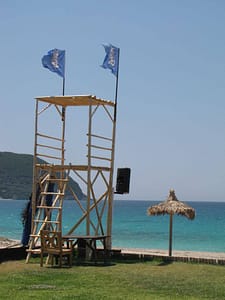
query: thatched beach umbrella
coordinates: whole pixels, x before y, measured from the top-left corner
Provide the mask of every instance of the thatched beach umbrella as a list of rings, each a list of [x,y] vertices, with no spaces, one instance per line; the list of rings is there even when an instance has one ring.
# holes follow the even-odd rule
[[[191,207],[184,203],[178,200],[173,189],[171,189],[168,196],[167,200],[163,202],[153,206],[149,207],[147,211],[148,215],[161,215],[168,214],[170,215],[170,219],[169,240],[169,256],[173,255],[172,254],[172,231],[173,215],[175,214],[185,216],[192,221],[195,217],[195,210]]]

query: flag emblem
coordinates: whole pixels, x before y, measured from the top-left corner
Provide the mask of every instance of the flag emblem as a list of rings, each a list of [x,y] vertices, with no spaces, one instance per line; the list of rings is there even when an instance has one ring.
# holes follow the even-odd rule
[[[110,69],[112,73],[116,76],[118,76],[119,52],[119,48],[112,46],[114,45],[108,44],[110,45],[103,45],[103,46],[105,49],[106,55],[104,59],[103,64],[100,66],[106,69]]]
[[[65,50],[53,49],[49,51],[48,50],[48,54],[43,56],[42,59],[42,63],[43,67],[47,68],[51,71],[56,73],[60,76],[64,78],[65,74]]]

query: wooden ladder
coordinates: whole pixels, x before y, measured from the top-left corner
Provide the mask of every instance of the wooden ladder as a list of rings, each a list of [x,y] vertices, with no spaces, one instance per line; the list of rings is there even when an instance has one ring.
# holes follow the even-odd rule
[[[29,246],[27,250],[28,254],[27,255],[26,262],[28,263],[30,258],[32,254],[40,254],[40,234],[41,230],[62,231],[62,211],[63,203],[65,192],[69,178],[69,171],[66,173],[52,171],[45,174],[44,178],[40,179],[39,183],[40,191],[40,195],[38,201],[35,200],[35,214],[33,214],[32,223],[32,230],[30,235]]]

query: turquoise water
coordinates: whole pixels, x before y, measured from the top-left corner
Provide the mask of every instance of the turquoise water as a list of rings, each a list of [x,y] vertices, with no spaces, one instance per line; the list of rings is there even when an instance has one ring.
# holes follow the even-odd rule
[[[147,248],[164,249],[168,249],[168,240],[169,218],[167,215],[163,216],[147,216],[146,212],[148,207],[157,203],[152,201],[123,201],[115,200],[113,214],[113,231],[112,242],[114,247]],[[174,216],[173,235],[173,250],[179,250],[206,251],[219,252],[225,252],[225,203],[219,202],[188,202],[196,211],[196,218],[192,221],[180,216]],[[20,219],[21,212],[27,201],[21,200],[0,200],[0,236],[21,240],[23,228]],[[76,213],[73,206],[72,201],[65,201],[64,204],[63,230],[66,231],[71,228],[74,223],[73,218]]]

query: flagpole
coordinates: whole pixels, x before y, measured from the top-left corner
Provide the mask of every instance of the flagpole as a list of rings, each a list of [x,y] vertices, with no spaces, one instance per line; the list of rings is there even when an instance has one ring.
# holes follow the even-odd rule
[[[63,84],[62,93],[64,97],[65,94],[65,77],[63,77]]]
[[[109,197],[108,215],[107,218],[107,234],[109,237],[107,240],[107,246],[106,244],[107,249],[111,249],[112,247],[112,221],[113,207],[114,195],[113,180],[114,166],[115,152],[115,148],[116,128],[117,108],[118,83],[119,71],[119,58],[120,50],[118,47],[118,58],[117,63],[116,82],[115,97],[114,116],[113,126],[112,139],[112,145],[111,164],[111,169],[109,181],[109,190],[110,188]]]
[[[65,93],[65,55],[64,58],[64,70],[63,79],[62,94],[64,97]],[[65,107],[62,107],[62,121],[64,121],[65,117]]]
[[[63,77],[63,85],[62,94],[64,97],[65,93],[65,77]],[[64,121],[65,115],[65,107],[62,107],[62,121]]]
[[[62,106],[62,149],[61,164],[64,165],[65,159],[65,155],[64,157],[65,153],[65,108],[66,107]],[[63,79],[62,94],[64,97],[65,93],[65,60],[64,62],[64,70]],[[64,178],[64,172],[61,172],[61,178],[65,179]],[[65,59],[65,57],[63,58]],[[60,187],[61,189],[61,186]]]
[[[64,58],[64,70],[63,79],[62,94],[64,97],[65,93],[65,55]],[[65,115],[65,109],[66,108],[62,107],[62,121],[64,121]]]
[[[119,64],[120,52],[120,48],[118,48],[118,60],[117,67],[116,82],[115,97],[115,105],[114,116],[114,120],[116,123],[117,111],[117,100],[118,90],[118,86],[119,70]]]
[[[62,93],[63,91],[63,97],[65,94],[65,68],[66,58],[66,54],[64,54],[64,68],[63,81],[63,88]]]

